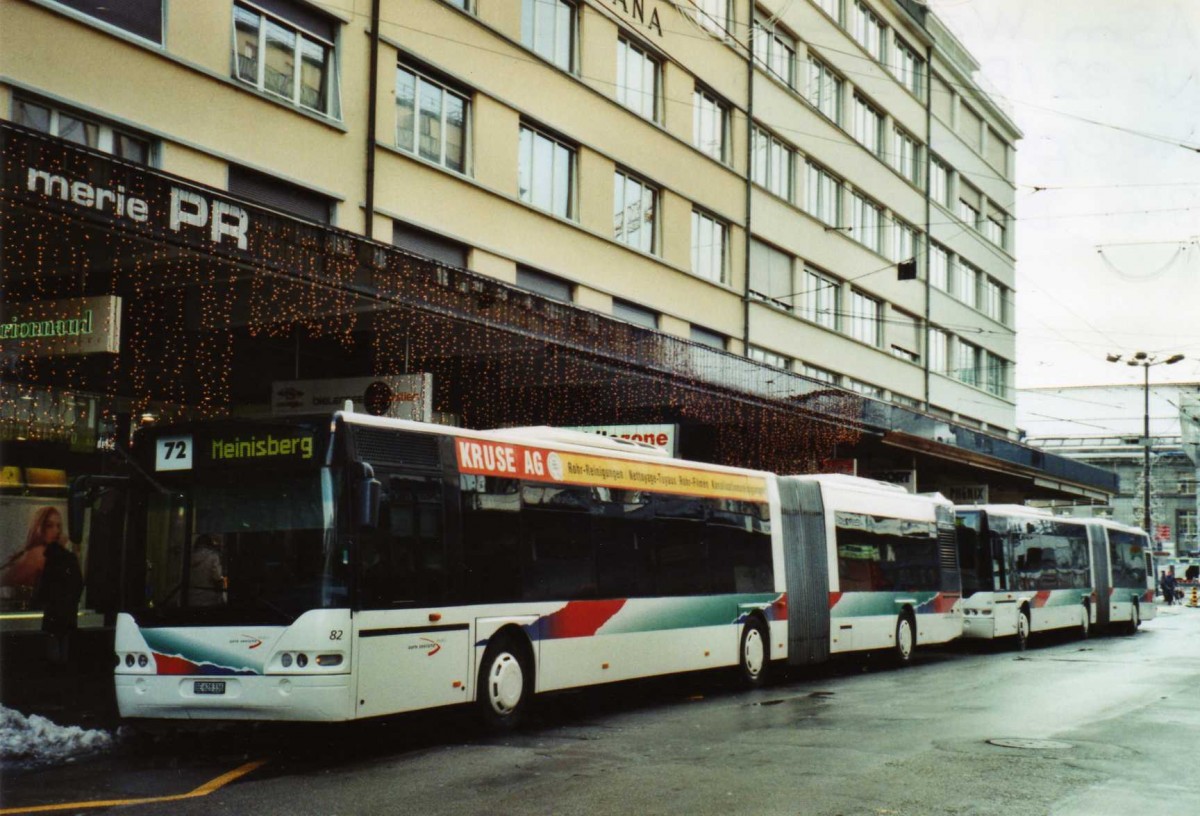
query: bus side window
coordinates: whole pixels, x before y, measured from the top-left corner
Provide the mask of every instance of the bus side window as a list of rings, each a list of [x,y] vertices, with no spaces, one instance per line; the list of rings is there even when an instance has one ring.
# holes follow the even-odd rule
[[[472,603],[513,601],[520,599],[523,568],[520,538],[520,497],[518,481],[506,478],[463,475],[461,483],[462,532],[465,567],[465,601]]]
[[[522,486],[521,530],[526,552],[530,560],[529,570],[525,577],[524,598],[534,600],[596,598],[595,564],[591,538],[591,489],[584,487],[568,487],[529,483]]]
[[[597,591],[600,598],[650,597],[653,589],[650,558],[652,519],[645,494],[637,491],[613,490],[594,506],[592,526],[596,552]]]
[[[387,482],[378,528],[363,537],[363,561],[362,600],[365,608],[386,608],[414,604],[444,602],[448,585],[448,569],[443,532],[442,488],[439,480],[426,478],[403,478],[394,476]]]

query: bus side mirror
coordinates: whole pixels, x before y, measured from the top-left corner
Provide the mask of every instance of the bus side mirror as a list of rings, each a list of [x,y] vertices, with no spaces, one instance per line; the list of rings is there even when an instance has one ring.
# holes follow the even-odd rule
[[[358,525],[363,528],[374,528],[378,526],[381,497],[381,483],[374,476],[373,468],[368,463],[362,463],[362,473],[357,486],[356,505]]]

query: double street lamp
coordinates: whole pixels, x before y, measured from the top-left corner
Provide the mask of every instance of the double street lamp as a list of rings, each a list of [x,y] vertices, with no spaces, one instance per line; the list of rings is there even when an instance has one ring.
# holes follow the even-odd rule
[[[1144,378],[1144,432],[1142,442],[1144,447],[1143,470],[1143,529],[1154,541],[1154,531],[1151,526],[1151,490],[1150,473],[1151,441],[1149,419],[1149,369],[1156,365],[1172,365],[1184,359],[1184,354],[1174,354],[1169,357],[1162,359],[1143,351],[1138,351],[1130,358],[1124,361],[1128,366],[1135,367],[1139,366],[1143,368]],[[1107,362],[1116,363],[1122,362],[1122,354],[1107,354]]]

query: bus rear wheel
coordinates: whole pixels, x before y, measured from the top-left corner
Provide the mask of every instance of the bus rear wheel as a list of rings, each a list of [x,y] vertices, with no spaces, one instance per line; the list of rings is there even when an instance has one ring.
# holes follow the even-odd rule
[[[520,725],[526,714],[532,694],[534,675],[526,650],[522,649],[512,636],[501,635],[489,643],[480,666],[479,679],[476,698],[477,708],[485,726],[497,730],[512,730]]]
[[[1022,608],[1018,614],[1016,638],[1016,649],[1019,651],[1026,651],[1031,631],[1031,625],[1030,614],[1027,608]]]
[[[742,684],[750,688],[762,687],[767,681],[770,664],[770,644],[766,626],[758,617],[751,617],[744,626],[741,638],[739,654],[739,673]]]
[[[895,642],[893,649],[893,656],[897,664],[902,667],[911,665],[916,643],[916,633],[912,618],[907,614],[902,614],[898,619],[896,627]]]
[[[1130,635],[1136,634],[1140,625],[1140,612],[1138,604],[1136,602],[1132,604],[1130,621],[1126,624],[1126,633]]]

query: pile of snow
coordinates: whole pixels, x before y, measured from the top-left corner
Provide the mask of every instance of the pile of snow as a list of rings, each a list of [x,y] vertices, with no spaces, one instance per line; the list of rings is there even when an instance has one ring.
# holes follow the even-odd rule
[[[37,765],[67,761],[77,756],[106,750],[112,747],[114,741],[112,735],[102,730],[90,730],[75,726],[61,726],[40,715],[25,716],[19,712],[0,706],[0,759],[6,763],[32,764]]]

